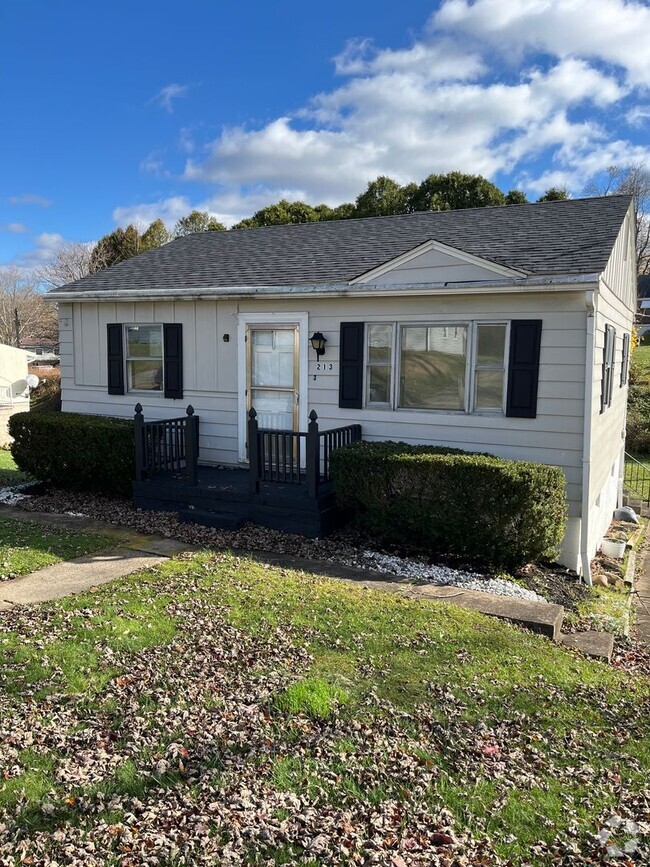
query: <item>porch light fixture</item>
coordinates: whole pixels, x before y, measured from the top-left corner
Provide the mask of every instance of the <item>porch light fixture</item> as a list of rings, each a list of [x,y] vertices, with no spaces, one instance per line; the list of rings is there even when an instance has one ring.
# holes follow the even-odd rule
[[[327,340],[321,332],[316,332],[311,336],[310,340],[312,347],[315,351],[318,358],[325,354],[325,345]]]

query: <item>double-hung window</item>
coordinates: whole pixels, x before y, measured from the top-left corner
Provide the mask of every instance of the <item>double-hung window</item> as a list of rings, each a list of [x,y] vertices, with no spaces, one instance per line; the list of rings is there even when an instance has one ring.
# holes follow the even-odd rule
[[[367,337],[366,356],[366,404],[387,407],[391,405],[392,398],[393,368],[392,362],[394,335],[394,328],[392,324],[369,324],[366,330]]]
[[[369,323],[366,328],[365,377],[365,405],[369,407],[397,409],[417,409],[454,412],[503,412],[505,394],[508,323],[465,323],[442,324],[411,324]]]
[[[163,391],[163,329],[162,325],[126,325],[126,355],[127,387],[128,391]]]

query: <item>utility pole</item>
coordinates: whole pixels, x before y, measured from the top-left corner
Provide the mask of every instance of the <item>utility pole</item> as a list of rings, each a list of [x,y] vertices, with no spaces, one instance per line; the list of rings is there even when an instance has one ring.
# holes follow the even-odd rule
[[[17,348],[20,348],[20,324],[19,319],[18,308],[14,308],[14,316],[15,338],[15,344]]]

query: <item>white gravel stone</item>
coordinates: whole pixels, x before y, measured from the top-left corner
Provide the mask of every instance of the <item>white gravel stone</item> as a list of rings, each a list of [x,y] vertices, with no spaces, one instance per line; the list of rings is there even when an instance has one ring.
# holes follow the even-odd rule
[[[512,581],[506,579],[487,576],[482,574],[457,570],[447,566],[431,564],[421,560],[402,558],[365,549],[356,557],[343,560],[344,565],[379,571],[417,582],[454,586],[465,589],[491,593],[530,601],[547,602],[542,596]]]
[[[8,505],[13,505],[22,500],[26,499],[29,495],[20,493],[15,487],[4,487],[0,489],[0,503]]]

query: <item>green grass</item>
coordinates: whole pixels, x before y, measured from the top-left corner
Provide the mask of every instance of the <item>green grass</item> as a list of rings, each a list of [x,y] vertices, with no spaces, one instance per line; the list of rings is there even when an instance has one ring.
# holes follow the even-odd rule
[[[639,376],[644,379],[650,379],[650,345],[639,345],[634,351],[633,356],[634,362],[638,368]]]
[[[104,535],[72,531],[65,528],[47,527],[36,523],[19,521],[10,518],[0,517],[0,576],[11,577],[23,575],[54,564],[93,552],[105,547],[110,543]]]
[[[616,807],[616,792],[581,780],[575,765],[588,765],[597,775],[618,774],[628,791],[642,791],[650,774],[649,681],[582,658],[540,637],[470,611],[377,592],[233,556],[206,553],[167,562],[161,567],[40,609],[43,621],[28,635],[12,631],[10,622],[0,634],[0,686],[17,703],[58,691],[73,695],[81,717],[103,715],[119,731],[122,709],[108,685],[135,666],[148,649],[163,648],[171,640],[197,641],[184,614],[172,615],[169,603],[199,602],[205,617],[218,610],[232,626],[263,644],[285,634],[309,653],[308,666],[270,693],[267,713],[278,722],[273,745],[247,760],[259,762],[258,772],[275,791],[296,793],[337,807],[362,798],[373,804],[406,797],[397,766],[393,776],[365,785],[363,757],[357,757],[354,737],[340,739],[324,771],[316,734],[310,748],[294,751],[306,725],[325,730],[339,718],[358,721],[359,725],[402,726],[403,753],[437,769],[423,798],[434,811],[446,805],[461,826],[492,838],[500,855],[519,863],[538,839],[550,841],[576,823],[580,835],[595,832],[599,811]],[[466,767],[457,752],[459,733],[476,732],[479,724],[501,732],[514,751],[534,748],[539,759],[529,768],[534,780],[529,784],[481,769],[468,784]],[[21,759],[21,782],[0,780],[0,808],[17,804],[18,789],[34,810],[45,792],[54,791],[61,800],[66,789],[56,782],[56,754],[46,760],[30,754]],[[136,758],[118,767],[104,788],[143,797],[151,785],[175,785],[190,798],[191,788],[182,775],[156,782],[141,776]],[[174,703],[179,672],[159,651],[155,667],[171,665],[168,684],[155,701],[142,696],[139,712],[154,730],[159,698]],[[432,727],[446,746],[430,753],[422,752],[422,732]],[[200,749],[201,730],[168,734],[183,739],[191,754]],[[223,703],[201,686],[205,713],[222,714]],[[266,856],[287,864],[301,853],[280,849]],[[274,684],[274,673],[260,670],[255,676]]]
[[[11,486],[28,480],[28,475],[18,469],[12,456],[11,452],[7,449],[0,449],[0,487]]]

